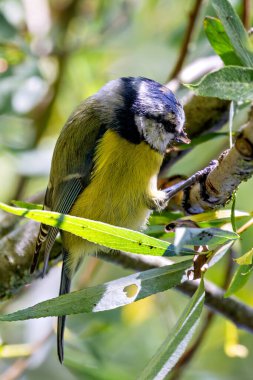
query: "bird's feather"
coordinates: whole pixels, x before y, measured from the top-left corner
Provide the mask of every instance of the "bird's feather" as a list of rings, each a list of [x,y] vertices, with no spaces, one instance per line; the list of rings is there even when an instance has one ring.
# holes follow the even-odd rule
[[[104,132],[105,128],[94,115],[94,112],[90,112],[91,108],[88,99],[71,115],[64,127],[64,131],[57,140],[52,160],[49,184],[46,193],[44,203],[44,209],[54,211],[65,214],[69,213],[79,194],[89,184],[93,162],[93,157],[97,140],[101,137]],[[51,250],[59,230],[58,226],[52,227],[41,224],[35,247],[34,256],[31,268],[31,273],[33,273],[37,265],[41,248],[45,242],[45,248],[43,274],[45,274]],[[75,135],[80,137],[73,142]],[[63,154],[67,151],[67,154]]]
[[[68,253],[63,247],[63,262],[61,275],[60,288],[59,295],[63,295],[64,294],[69,293],[71,284],[71,279],[68,272],[67,265],[67,259]],[[60,363],[64,362],[63,361],[64,355],[64,351],[63,340],[65,324],[66,320],[66,316],[59,316],[58,318],[57,331],[57,350]]]

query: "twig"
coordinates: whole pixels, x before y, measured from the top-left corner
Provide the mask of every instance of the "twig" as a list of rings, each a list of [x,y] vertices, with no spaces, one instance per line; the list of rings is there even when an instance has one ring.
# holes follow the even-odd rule
[[[28,360],[26,359],[18,359],[1,375],[0,376],[0,380],[14,380],[20,377],[28,367]]]
[[[170,80],[173,78],[177,77],[178,74],[182,68],[188,52],[189,48],[189,44],[191,40],[193,33],[196,21],[197,18],[202,4],[202,0],[196,0],[195,4],[192,10],[189,15],[189,20],[186,32],[185,34],[185,38],[182,44],[178,59],[176,63],[174,68],[171,73],[168,80]]]
[[[178,192],[182,191],[191,186],[192,186],[197,183],[202,182],[202,179],[206,177],[212,170],[213,167],[214,169],[216,165],[216,161],[212,161],[208,166],[201,170],[200,170],[188,178],[173,185],[171,187],[165,188],[166,197],[167,201],[170,201]]]
[[[242,0],[242,21],[246,30],[250,30],[249,29],[251,25],[250,24],[251,4],[251,0]]]
[[[53,333],[52,329],[49,333],[40,340],[32,345],[32,351],[31,355],[27,358],[23,359],[19,359],[14,362],[4,373],[0,375],[0,380],[14,380],[20,378],[20,377],[30,365],[33,355],[37,353],[47,342],[50,337],[51,337]]]
[[[251,219],[237,230],[237,233],[240,234],[247,230],[252,224],[253,226],[253,218],[251,218]]]

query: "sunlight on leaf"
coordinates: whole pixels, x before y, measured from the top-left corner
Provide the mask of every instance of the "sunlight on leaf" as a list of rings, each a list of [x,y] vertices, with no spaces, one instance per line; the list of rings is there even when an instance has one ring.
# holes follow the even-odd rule
[[[205,32],[210,43],[216,54],[220,56],[223,61],[225,65],[236,65],[241,66],[243,64],[235,52],[233,46],[230,41],[225,31],[224,27],[219,19],[212,17],[205,17],[204,22],[204,26]]]
[[[208,266],[209,268],[216,264],[217,262],[221,260],[224,256],[230,249],[233,246],[234,242],[234,241],[227,242],[229,243],[223,245],[215,250],[213,254],[208,263]]]
[[[253,256],[253,249],[252,249],[246,253],[242,256],[234,260],[237,262],[237,264],[242,265],[250,265],[252,264]]]
[[[200,246],[205,245],[218,245],[223,244],[231,240],[236,240],[240,236],[233,232],[223,230],[216,228],[208,228],[204,229],[200,228],[191,228],[179,227],[181,228],[176,228],[176,232],[174,244],[176,249],[177,254],[183,246],[188,245]]]
[[[114,309],[132,303],[156,293],[165,291],[187,280],[186,271],[192,264],[192,260],[182,261],[182,262],[138,273],[106,283],[74,292],[42,302],[29,308],[5,315],[0,315],[0,321],[13,321],[52,316],[66,315],[83,313],[97,312]],[[134,295],[126,293],[128,288],[133,286],[135,290]]]
[[[175,253],[167,253],[167,250],[170,243],[150,237],[142,233],[124,228],[114,226],[104,223],[62,214],[58,213],[41,210],[31,210],[27,208],[18,208],[12,207],[0,202],[0,208],[15,215],[23,216],[27,218],[53,226],[72,233],[76,235],[84,238],[90,241],[113,249],[142,254],[146,254],[156,256],[171,255],[175,255]]]
[[[231,211],[229,210],[212,210],[214,211],[209,211],[204,213],[193,215],[186,216],[180,219],[189,219],[196,222],[208,222],[213,221],[218,219],[225,223],[229,222],[231,218]],[[238,219],[249,217],[251,214],[247,212],[235,210],[235,218]]]
[[[41,204],[37,204],[25,202],[24,201],[12,200],[11,202],[14,206],[22,208],[26,208],[30,210],[34,210],[34,209],[38,210],[42,210],[43,209],[43,205]]]
[[[235,273],[227,290],[225,294],[224,293],[224,297],[228,297],[232,295],[244,287],[248,280],[251,274],[253,267],[253,265],[251,264],[249,265],[240,265],[236,272]]]
[[[211,4],[214,8],[223,25],[229,39],[235,50],[236,54],[246,67],[253,67],[253,48],[251,42],[247,33],[239,17],[228,0],[212,0]]]
[[[244,102],[249,101],[253,99],[253,69],[236,66],[229,66],[208,74],[203,77],[199,83],[195,84],[185,84],[186,87],[194,91],[196,95],[208,97],[216,97],[222,99]]]

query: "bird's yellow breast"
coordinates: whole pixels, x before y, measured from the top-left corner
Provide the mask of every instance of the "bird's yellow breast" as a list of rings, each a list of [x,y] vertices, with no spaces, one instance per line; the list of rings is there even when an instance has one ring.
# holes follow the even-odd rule
[[[148,205],[151,199],[156,199],[158,195],[157,186],[157,176],[162,162],[163,156],[149,147],[148,143],[142,142],[138,145],[129,142],[114,131],[108,130],[101,139],[97,145],[94,157],[94,165],[90,183],[79,196],[73,206],[70,213],[72,215],[105,222],[110,224],[138,230],[144,227],[150,212]],[[84,240],[73,235],[64,233],[64,243],[71,256],[75,255],[79,257],[86,252],[90,253],[96,251],[96,246]]]

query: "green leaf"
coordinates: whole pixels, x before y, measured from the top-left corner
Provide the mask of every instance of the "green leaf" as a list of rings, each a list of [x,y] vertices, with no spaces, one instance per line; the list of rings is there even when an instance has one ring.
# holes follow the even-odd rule
[[[225,65],[232,65],[243,66],[243,64],[236,54],[232,45],[225,31],[224,27],[219,19],[207,16],[204,20],[204,28],[208,39],[216,54],[220,56],[223,61]]]
[[[232,198],[231,215],[231,223],[233,231],[236,232],[237,228],[236,227],[236,219],[235,214],[236,198],[236,192],[234,192]]]
[[[31,210],[37,209],[35,210],[41,210],[43,209],[43,205],[39,204],[35,204],[22,201],[14,200],[11,201],[11,202],[14,206],[22,208],[25,208]]]
[[[252,249],[246,253],[242,256],[234,260],[237,262],[237,264],[242,265],[250,265],[252,264],[253,256],[253,249]]]
[[[240,290],[247,282],[249,278],[253,268],[253,267],[252,263],[251,265],[242,265],[238,268],[233,277],[229,286],[229,287],[224,295],[224,297],[228,297]]]
[[[215,250],[213,255],[208,263],[208,268],[212,267],[214,265],[224,257],[224,256],[230,249],[233,246],[234,242],[235,241],[231,241],[223,245]]]
[[[220,245],[225,243],[231,240],[239,239],[239,235],[233,232],[220,229],[216,228],[205,228],[207,229],[199,228],[193,228],[179,227],[181,228],[176,228],[176,232],[174,244],[176,248],[176,251],[180,251],[181,247],[188,245],[198,246],[205,245]]]
[[[152,379],[160,380],[165,379],[168,374],[175,365],[185,350],[189,342],[192,337],[198,323],[204,304],[204,284],[202,279],[199,286],[199,287],[188,305],[184,311],[173,331],[167,338],[151,360],[147,365],[144,370],[138,378],[140,380],[154,380]]]
[[[103,284],[87,288],[54,298],[40,303],[34,306],[6,315],[0,315],[0,321],[14,321],[53,316],[67,315],[81,313],[99,312],[112,309],[123,306],[147,297],[153,294],[167,290],[181,283],[188,278],[186,276],[186,271],[192,264],[192,260],[182,261],[182,262],[138,273]]]
[[[175,255],[173,252],[167,253],[167,250],[170,243],[151,237],[139,232],[124,228],[110,225],[105,223],[58,213],[41,210],[30,210],[27,208],[18,208],[12,207],[0,202],[0,209],[21,216],[52,226],[65,230],[92,242],[112,249],[135,253],[159,256],[168,256]]]
[[[241,289],[247,282],[250,276],[253,269],[253,249],[252,249],[246,253],[242,256],[234,260],[240,265],[239,267],[235,273],[232,279],[228,289],[225,294],[225,298],[233,294]]]
[[[197,223],[203,223],[210,222],[218,220],[223,223],[229,223],[231,220],[231,211],[229,210],[212,210],[214,211],[209,211],[204,213],[193,215],[186,216],[182,218],[179,219],[183,220],[187,220],[188,219],[196,222]],[[248,217],[251,215],[250,213],[237,210],[235,210],[234,215],[237,221],[238,220]]]
[[[70,352],[69,347],[66,351],[64,362],[64,366],[68,367],[75,376],[76,379],[102,380],[129,380],[129,373],[118,363],[107,361],[103,361],[99,356],[97,361],[91,363],[91,360],[87,354],[87,352],[82,352],[79,346],[79,350],[73,349]],[[83,359],[85,354],[85,360]]]
[[[228,0],[212,0],[212,5],[214,8],[223,25],[229,39],[231,43],[234,48],[236,54],[240,60],[244,65],[249,67],[253,67],[253,48],[251,42],[247,33],[239,17]]]
[[[208,74],[202,78],[200,82],[196,84],[185,84],[185,86],[194,91],[194,94],[207,97],[217,97],[221,99],[224,99],[236,101],[244,101],[253,100],[253,68],[245,68],[237,66],[229,66]]]

